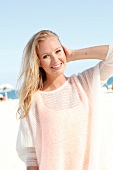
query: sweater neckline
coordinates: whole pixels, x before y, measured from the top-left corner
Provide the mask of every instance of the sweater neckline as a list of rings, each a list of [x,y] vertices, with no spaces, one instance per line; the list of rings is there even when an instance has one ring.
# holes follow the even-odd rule
[[[49,91],[43,91],[39,90],[39,93],[46,94],[50,94],[55,93],[61,90],[67,85],[69,81],[69,77],[67,77],[67,79],[65,83],[56,89]]]

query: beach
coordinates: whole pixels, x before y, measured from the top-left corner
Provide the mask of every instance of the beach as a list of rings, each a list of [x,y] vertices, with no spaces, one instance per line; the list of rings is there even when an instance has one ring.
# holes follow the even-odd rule
[[[18,131],[19,123],[19,122],[16,118],[16,112],[18,103],[18,99],[16,100],[11,100],[0,102],[0,140],[0,169],[7,170],[24,170],[26,169],[24,164],[19,158],[16,152],[16,140]],[[104,119],[107,121],[110,126],[109,128],[111,129],[111,125],[113,128],[113,92],[111,91],[103,91],[104,94],[102,98],[103,104],[103,109],[105,108],[108,114],[104,115]],[[110,132],[111,134],[109,135],[113,136],[113,134],[111,130]],[[107,130],[106,133],[104,134],[107,134]],[[109,138],[108,136],[107,140]]]
[[[18,157],[17,153],[16,152],[16,139],[19,125],[19,121],[16,118],[16,112],[17,108],[18,100],[8,100],[10,101],[6,101],[0,102],[0,170],[22,170],[26,169],[24,164],[23,163]]]

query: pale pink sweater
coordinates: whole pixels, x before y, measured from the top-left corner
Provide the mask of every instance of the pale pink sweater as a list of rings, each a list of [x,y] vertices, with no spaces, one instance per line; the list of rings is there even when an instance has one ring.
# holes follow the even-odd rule
[[[16,149],[19,156],[26,164],[26,166],[39,166],[39,170],[102,170],[104,163],[104,170],[108,170],[106,162],[103,163],[102,157],[101,146],[101,119],[102,117],[100,104],[99,97],[101,82],[100,80],[106,80],[113,75],[113,45],[110,44],[107,56],[105,61],[102,61],[96,66],[86,70],[78,75],[72,75],[62,86],[55,90],[49,92],[37,91],[32,99],[32,103],[30,111],[28,115],[20,121],[20,125],[18,134],[17,141]]]

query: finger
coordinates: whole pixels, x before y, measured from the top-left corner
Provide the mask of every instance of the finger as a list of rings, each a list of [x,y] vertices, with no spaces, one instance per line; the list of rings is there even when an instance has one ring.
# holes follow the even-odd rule
[[[63,49],[66,56],[67,58],[70,54],[70,48],[69,50],[66,46],[62,46]]]

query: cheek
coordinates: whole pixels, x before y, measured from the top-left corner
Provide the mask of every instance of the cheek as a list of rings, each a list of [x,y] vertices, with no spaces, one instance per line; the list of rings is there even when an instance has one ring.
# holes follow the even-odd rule
[[[42,60],[44,61],[40,61],[40,67],[45,68],[49,66],[50,64],[51,63],[47,60]]]

